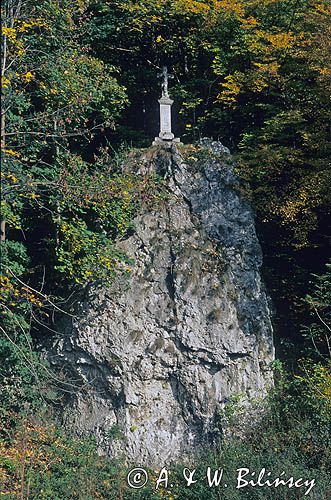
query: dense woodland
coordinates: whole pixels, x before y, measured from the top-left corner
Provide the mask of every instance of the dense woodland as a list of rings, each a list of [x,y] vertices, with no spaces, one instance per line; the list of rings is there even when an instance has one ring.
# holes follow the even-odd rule
[[[130,272],[130,262],[113,244],[133,230],[132,220],[143,204],[157,202],[162,196],[162,180],[154,176],[143,178],[122,171],[121,164],[132,150],[148,147],[158,131],[159,72],[165,63],[172,72],[170,94],[175,100],[174,124],[176,133],[199,154],[199,138],[210,137],[219,140],[233,152],[238,173],[248,184],[242,195],[250,199],[256,212],[257,228],[264,255],[264,278],[273,302],[277,359],[275,366],[276,388],[270,396],[264,427],[254,437],[222,443],[221,451],[209,450],[209,459],[235,469],[238,463],[272,464],[282,471],[289,463],[300,473],[319,478],[318,499],[331,498],[327,473],[330,466],[331,382],[330,359],[331,350],[330,177],[331,14],[329,0],[39,0],[4,0],[2,10],[2,98],[1,121],[2,160],[1,233],[0,438],[0,490],[3,498],[88,499],[219,498],[216,491],[182,490],[180,484],[170,491],[130,491],[125,484],[125,468],[120,464],[96,457],[93,440],[75,441],[56,423],[55,410],[70,389],[63,374],[55,374],[38,353],[40,336],[54,335],[56,317],[72,313],[79,297],[91,283],[109,284],[116,273]],[[221,498],[264,499],[262,490],[240,493],[227,490]],[[275,491],[269,498],[285,498]],[[286,498],[297,498],[293,490]]]

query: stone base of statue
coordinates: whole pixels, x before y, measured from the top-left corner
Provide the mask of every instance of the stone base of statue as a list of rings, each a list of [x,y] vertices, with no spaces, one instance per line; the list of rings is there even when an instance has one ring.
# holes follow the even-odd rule
[[[154,146],[161,145],[165,145],[170,144],[168,145],[175,144],[182,144],[179,138],[175,138],[174,135],[172,139],[157,137],[156,137],[152,144]]]

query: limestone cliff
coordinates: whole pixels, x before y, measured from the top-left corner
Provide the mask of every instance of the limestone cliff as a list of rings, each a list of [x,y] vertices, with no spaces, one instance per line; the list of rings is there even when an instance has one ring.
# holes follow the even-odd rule
[[[241,393],[249,398],[264,395],[272,380],[270,365],[274,356],[271,324],[267,298],[260,279],[261,251],[256,235],[252,210],[240,194],[240,185],[231,168],[228,151],[221,144],[206,141],[199,159],[192,157],[185,162],[179,148],[154,148],[141,170],[146,172],[153,170],[166,179],[169,195],[165,201],[152,209],[142,211],[135,221],[135,233],[118,244],[134,261],[131,278],[118,277],[110,289],[95,287],[81,305],[81,314],[66,331],[62,339],[54,344],[51,360],[56,365],[69,367],[76,379],[86,382],[82,390],[76,393],[64,411],[64,419],[67,426],[81,433],[93,431],[101,448],[111,456],[121,451],[135,464],[164,465],[212,436],[218,411],[232,395]],[[114,438],[114,429],[120,429],[124,439]]]

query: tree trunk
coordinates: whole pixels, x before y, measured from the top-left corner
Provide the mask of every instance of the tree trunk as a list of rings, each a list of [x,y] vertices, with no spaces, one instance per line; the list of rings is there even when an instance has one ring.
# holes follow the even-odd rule
[[[4,219],[2,219],[0,223],[0,241],[5,241],[6,239],[6,220]]]
[[[5,149],[5,126],[6,122],[5,118],[6,118],[5,114],[4,109],[1,109],[1,149]],[[5,241],[6,239],[6,221],[3,217],[3,214],[1,214],[0,229],[0,241]],[[1,102],[4,102],[3,98]]]

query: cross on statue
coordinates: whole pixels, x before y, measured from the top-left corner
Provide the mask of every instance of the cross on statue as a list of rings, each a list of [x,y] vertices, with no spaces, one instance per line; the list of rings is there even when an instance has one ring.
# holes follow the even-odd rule
[[[174,75],[168,73],[168,69],[167,66],[163,66],[162,73],[158,74],[158,78],[159,77],[163,79],[162,84],[162,97],[166,97],[169,98],[169,92],[168,88],[169,84],[169,79],[175,78],[174,77]]]

